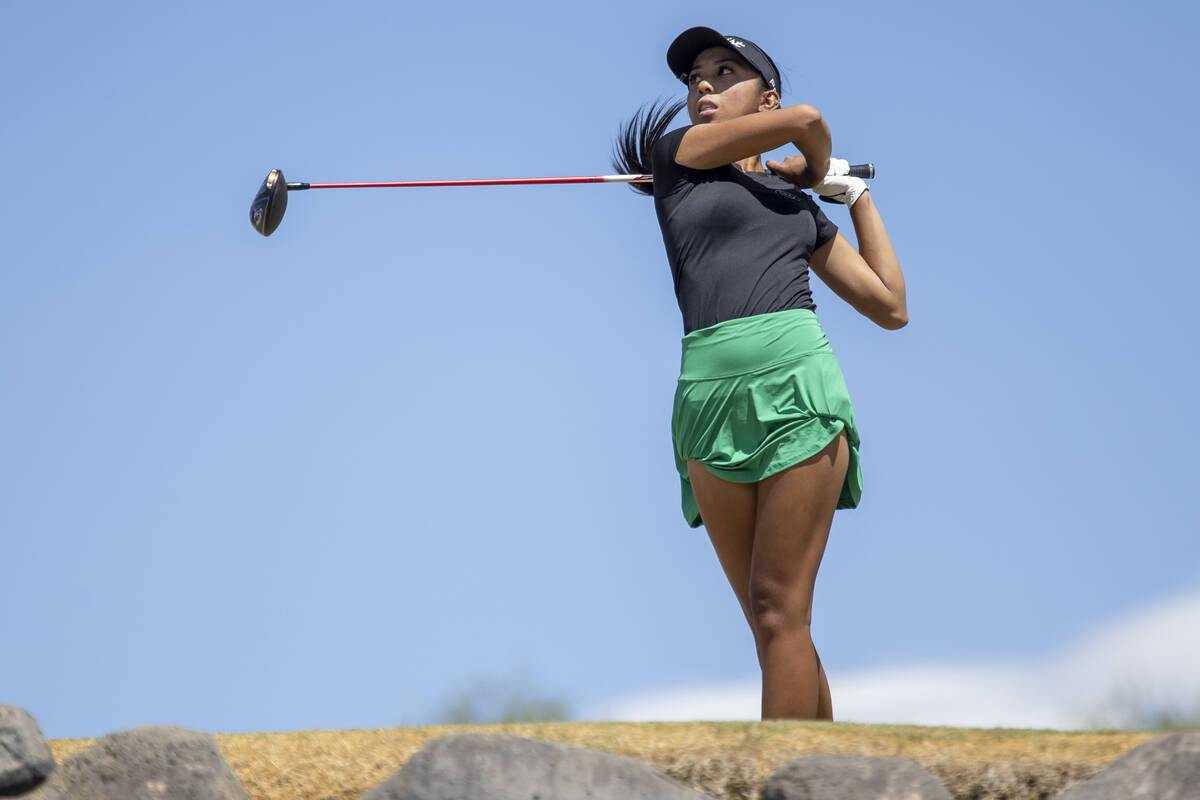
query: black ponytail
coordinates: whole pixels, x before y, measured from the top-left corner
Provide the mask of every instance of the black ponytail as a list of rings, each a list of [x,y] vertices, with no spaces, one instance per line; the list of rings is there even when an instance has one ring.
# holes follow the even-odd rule
[[[613,167],[621,174],[653,174],[652,153],[653,146],[662,136],[673,119],[686,105],[685,101],[660,100],[641,106],[633,117],[621,126],[613,150],[611,161]],[[647,194],[653,194],[653,183],[629,184],[634,190]]]

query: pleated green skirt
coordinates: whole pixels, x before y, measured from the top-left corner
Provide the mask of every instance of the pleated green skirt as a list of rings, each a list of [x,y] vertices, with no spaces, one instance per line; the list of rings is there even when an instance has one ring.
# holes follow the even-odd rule
[[[837,508],[856,508],[863,488],[859,456],[859,437],[854,421],[853,408],[840,367],[814,312],[806,309],[794,309],[725,321],[683,336],[680,375],[673,403],[672,435],[677,469],[680,475],[683,515],[691,528],[703,523],[688,477],[687,460],[698,461],[719,478],[740,483],[756,482],[801,462],[820,452],[844,429],[850,449],[850,460]]]

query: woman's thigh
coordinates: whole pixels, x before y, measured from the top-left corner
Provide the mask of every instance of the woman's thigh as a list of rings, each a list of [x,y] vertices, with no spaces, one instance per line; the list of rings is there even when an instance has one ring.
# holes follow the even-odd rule
[[[844,431],[819,453],[805,461],[759,482],[750,576],[752,613],[784,612],[790,620],[800,616],[810,622],[813,590],[849,462],[849,447]]]
[[[730,482],[717,477],[696,461],[688,460],[688,474],[703,522],[723,570],[752,628],[749,600],[750,579],[756,517],[757,497],[756,484]]]

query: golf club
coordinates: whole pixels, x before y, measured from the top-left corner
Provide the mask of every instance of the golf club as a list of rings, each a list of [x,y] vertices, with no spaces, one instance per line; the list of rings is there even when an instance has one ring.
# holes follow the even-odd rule
[[[272,169],[265,178],[252,203],[250,211],[250,218],[253,228],[265,237],[271,235],[279,225],[286,210],[289,191],[299,191],[313,189],[350,188],[379,188],[518,185],[600,183],[641,183],[653,181],[653,175],[614,175],[503,179],[440,180],[356,183],[327,183],[287,182],[281,170]],[[869,179],[875,176],[874,164],[860,164],[850,166],[849,175]]]

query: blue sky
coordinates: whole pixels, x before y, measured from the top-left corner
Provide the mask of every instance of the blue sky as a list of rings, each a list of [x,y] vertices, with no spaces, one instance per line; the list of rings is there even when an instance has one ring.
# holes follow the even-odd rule
[[[1196,181],[1195,6],[1181,3],[781,5],[744,12],[727,3],[502,6],[455,3],[121,4],[0,2],[0,142],[6,155],[0,221],[0,702],[27,707],[55,739],[163,723],[216,732],[387,727],[429,723],[462,687],[504,675],[571,704],[576,717],[720,716],[715,700],[756,680],[752,639],[704,534],[683,523],[668,434],[681,324],[651,203],[621,186],[336,191],[295,194],[280,230],[265,240],[248,225],[249,202],[270,167],[310,182],[605,174],[616,127],[642,103],[682,91],[665,67],[665,47],[682,29],[699,23],[756,40],[783,68],[785,103],[811,102],[827,117],[837,156],[878,165],[872,189],[906,273],[911,324],[899,333],[880,330],[817,284],[818,312],[846,374],[863,439],[864,502],[838,515],[817,586],[813,633],[835,691],[861,721],[936,721],[868,698],[903,694],[913,670],[972,669],[978,685],[1052,662],[1066,684],[1107,659],[1071,660],[1107,635],[1153,628],[1162,608],[1193,610],[1186,628],[1200,628],[1200,512],[1193,501],[1200,428],[1195,411],[1198,273],[1190,195]],[[1200,664],[1200,643],[1165,629],[1140,651],[1157,664]],[[1199,668],[1171,678],[1137,663],[1111,680],[1169,686],[1179,703],[1200,695]],[[1023,724],[985,709],[958,724]],[[698,686],[684,710],[654,702]],[[870,675],[883,695],[854,689]]]

